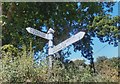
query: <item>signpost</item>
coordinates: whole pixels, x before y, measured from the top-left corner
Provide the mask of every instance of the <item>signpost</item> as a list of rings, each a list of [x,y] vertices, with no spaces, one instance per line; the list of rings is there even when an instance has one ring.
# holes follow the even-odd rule
[[[79,32],[66,40],[55,46],[53,46],[53,36],[54,30],[50,28],[47,33],[44,33],[35,29],[29,27],[25,29],[27,30],[27,31],[32,34],[40,37],[48,40],[48,52],[49,64],[49,68],[51,71],[52,65],[52,55],[65,48],[73,43],[74,43],[79,40],[80,40],[84,37],[85,33],[86,32]]]
[[[53,36],[54,30],[50,28],[47,33],[48,35],[48,41],[49,39],[48,46],[48,52],[49,64],[49,74],[52,72],[50,72],[52,68],[52,61],[53,49]]]

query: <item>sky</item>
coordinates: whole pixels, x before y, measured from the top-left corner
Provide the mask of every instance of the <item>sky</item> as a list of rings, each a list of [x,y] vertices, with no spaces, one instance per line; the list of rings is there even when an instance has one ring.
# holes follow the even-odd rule
[[[105,56],[109,58],[114,57],[118,57],[118,47],[112,47],[114,46],[107,44],[109,43],[102,43],[96,38],[94,38],[93,43],[94,43],[93,48],[93,53],[94,51],[93,56],[96,62],[96,58],[99,56]],[[82,59],[86,60],[86,63],[90,62],[83,57],[81,55],[79,51],[78,52],[74,52],[72,47],[71,49],[71,53],[72,53],[68,59],[74,60],[78,59]],[[116,3],[113,8],[113,11],[112,16],[114,16],[118,15],[118,3]]]

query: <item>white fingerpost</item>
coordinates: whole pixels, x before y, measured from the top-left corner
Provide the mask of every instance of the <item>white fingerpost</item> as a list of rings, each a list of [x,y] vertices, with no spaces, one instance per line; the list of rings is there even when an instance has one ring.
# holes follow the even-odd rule
[[[85,32],[81,32],[83,31],[79,32],[71,37],[67,39],[59,44],[55,46],[53,46],[53,35],[54,31],[51,27],[48,31],[47,34],[42,32],[30,27],[29,27],[25,29],[27,30],[27,31],[32,34],[40,37],[48,40],[49,41],[48,44],[48,51],[49,65],[49,70],[53,69],[52,68],[52,55],[63,49],[68,46],[72,44],[73,43],[74,43],[79,40],[80,40],[85,36]]]
[[[47,33],[48,35],[48,41],[49,39],[48,46],[48,52],[49,64],[49,70],[53,69],[52,68],[52,55],[54,54],[53,51],[53,36],[54,30],[50,28]]]

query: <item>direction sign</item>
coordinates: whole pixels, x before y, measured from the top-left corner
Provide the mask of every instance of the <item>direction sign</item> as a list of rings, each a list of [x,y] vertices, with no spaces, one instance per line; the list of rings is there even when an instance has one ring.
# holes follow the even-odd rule
[[[27,30],[27,31],[32,34],[43,38],[49,40],[48,45],[49,50],[48,48],[49,62],[49,72],[51,70],[52,66],[52,56],[55,52],[56,53],[66,47],[79,40],[83,38],[85,34],[85,32],[80,32],[73,36],[64,41],[56,46],[53,47],[53,41],[52,43],[54,30],[50,28],[47,33],[47,34],[44,33],[30,27],[29,27],[25,29]]]
[[[80,32],[78,33],[64,41],[56,46],[53,47],[53,53],[55,53],[61,50],[75,42],[83,38],[85,34],[85,32]]]
[[[27,31],[32,34],[43,38],[48,40],[48,38],[47,34],[46,34],[35,29],[30,27],[29,27],[25,29],[27,30]]]

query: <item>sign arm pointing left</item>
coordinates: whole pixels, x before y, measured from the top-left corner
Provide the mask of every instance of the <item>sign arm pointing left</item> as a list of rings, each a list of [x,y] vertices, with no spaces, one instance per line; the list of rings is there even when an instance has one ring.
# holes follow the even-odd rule
[[[30,33],[32,34],[40,37],[48,40],[48,38],[47,34],[44,33],[33,28],[29,27],[27,27],[26,30]]]

